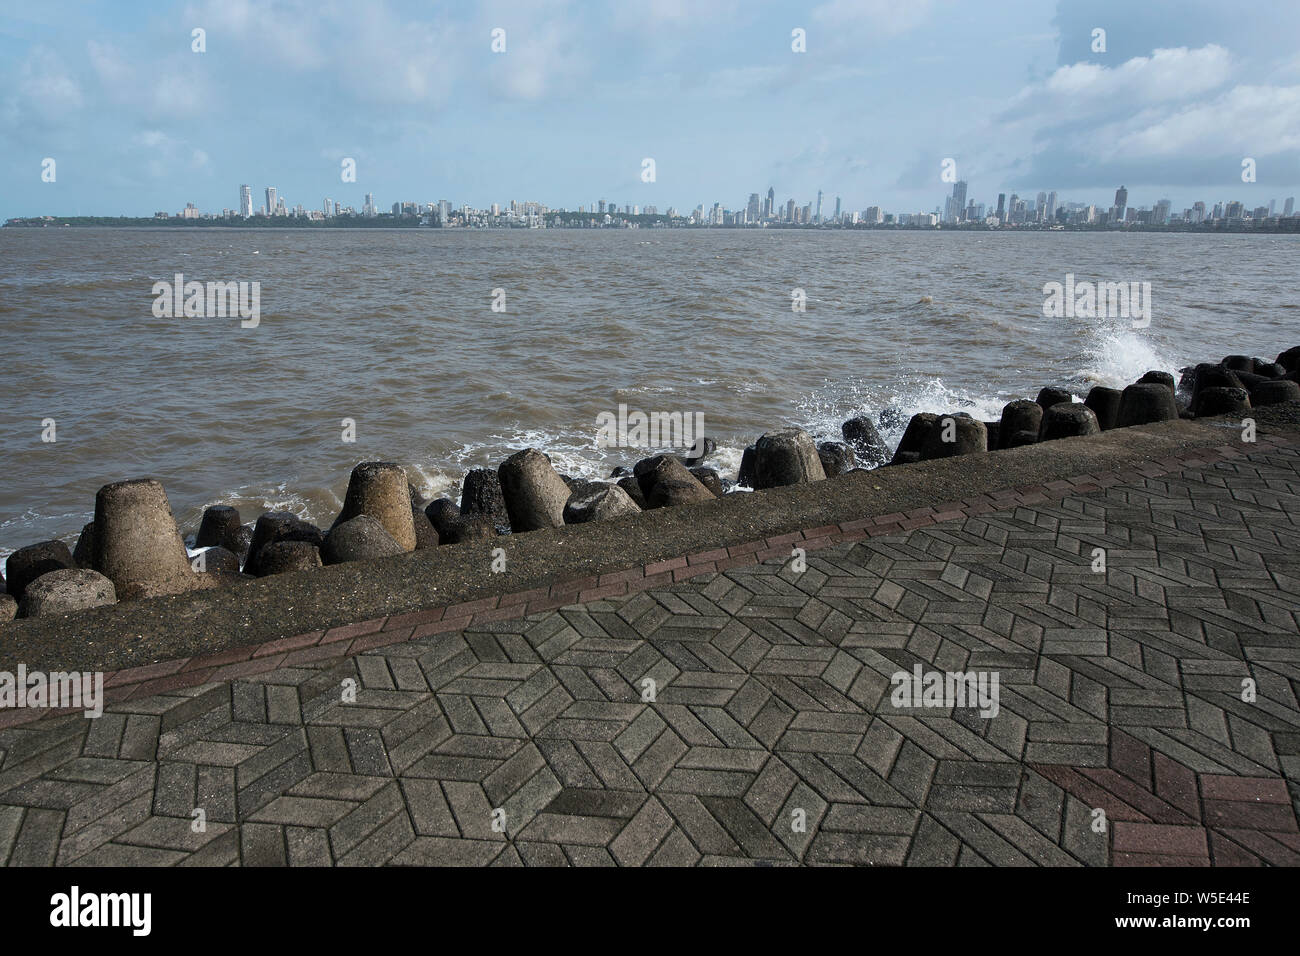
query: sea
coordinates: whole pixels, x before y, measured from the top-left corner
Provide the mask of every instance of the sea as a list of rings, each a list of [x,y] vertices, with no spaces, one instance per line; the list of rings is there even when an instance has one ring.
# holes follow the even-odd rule
[[[142,228],[0,228],[0,556],[50,537],[74,542],[103,484],[138,477],[159,478],[184,532],[192,535],[205,506],[234,504],[248,522],[267,510],[289,510],[322,526],[334,520],[352,468],[365,459],[399,461],[422,497],[456,496],[468,468],[494,467],[515,450],[537,447],[565,474],[599,479],[652,450],[602,446],[598,422],[619,412],[702,417],[719,450],[705,463],[734,478],[744,448],[767,430],[792,425],[831,441],[849,416],[870,414],[892,446],[913,413],[959,411],[995,420],[1003,404],[1055,384],[1082,396],[1094,385],[1124,386],[1144,374],[1241,353],[1269,358],[1300,341],[1300,236],[1135,233],[773,230],[538,230]],[[1150,319],[1047,315],[1045,286],[1072,281],[1150,283]],[[156,283],[184,281],[260,283],[259,318],[157,315]]]

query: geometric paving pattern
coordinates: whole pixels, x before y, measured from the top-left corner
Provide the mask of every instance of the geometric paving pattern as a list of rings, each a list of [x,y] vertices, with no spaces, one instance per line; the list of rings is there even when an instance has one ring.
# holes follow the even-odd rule
[[[10,865],[451,865],[666,865],[733,864],[1017,865],[1300,864],[1300,451],[1285,445],[1224,462],[810,551],[802,572],[789,558],[733,567],[644,591],[418,637],[336,661],[291,654],[272,671],[115,702],[96,721],[69,714],[0,730],[0,859]],[[895,707],[891,675],[922,670],[998,674],[999,713],[982,718],[975,707]],[[1104,549],[1105,570],[1093,570],[1095,548]]]

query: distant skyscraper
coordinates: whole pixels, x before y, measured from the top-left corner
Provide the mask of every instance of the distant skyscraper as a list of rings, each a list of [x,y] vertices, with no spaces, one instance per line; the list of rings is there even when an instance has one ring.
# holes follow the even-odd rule
[[[795,200],[792,198],[787,201],[785,219],[791,222],[795,221],[796,217],[795,212]]]
[[[774,188],[770,187],[767,193],[766,202],[766,207],[764,211],[764,216],[768,218],[773,217],[775,213]]]
[[[1289,217],[1293,214],[1295,202],[1294,197],[1289,197],[1285,200],[1283,212],[1283,217]]]
[[[252,213],[251,188],[246,184],[240,185],[240,203],[239,205],[240,215],[245,218],[251,217]]]
[[[841,219],[841,199],[838,195],[835,200],[835,208],[834,217],[837,222]]]
[[[276,188],[272,186],[268,186],[265,191],[266,207],[266,215],[271,216],[275,215],[277,207],[277,195]]]
[[[966,181],[958,181],[953,185],[951,213],[954,219],[960,219],[964,214],[966,203],[966,197],[968,185]]]
[[[758,192],[750,193],[747,209],[748,220],[751,222],[757,221],[760,213],[760,198]]]
[[[1058,193],[1054,190],[1048,194],[1045,218],[1049,222],[1055,219],[1058,203]]]
[[[1039,221],[1043,221],[1046,217],[1047,194],[1042,190],[1037,194],[1036,203],[1036,217]]]
[[[1005,193],[999,193],[996,214],[996,218],[1001,222],[1005,222],[1005,201],[1006,197]]]
[[[1126,187],[1122,186],[1116,191],[1114,204],[1117,214],[1117,219],[1123,222],[1125,215],[1125,210],[1127,206],[1128,195]]]
[[[822,220],[823,192],[819,188],[817,195],[816,205],[815,222],[820,223]]]
[[[1154,207],[1152,220],[1155,225],[1163,225],[1168,222],[1171,205],[1170,199],[1160,199]]]
[[[325,218],[330,218],[333,214],[333,201],[329,198],[325,198],[323,204],[323,214]]]

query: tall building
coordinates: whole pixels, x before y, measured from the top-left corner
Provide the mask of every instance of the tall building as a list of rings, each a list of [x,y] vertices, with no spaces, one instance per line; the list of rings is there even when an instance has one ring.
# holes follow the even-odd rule
[[[1040,191],[1037,195],[1036,202],[1036,219],[1043,222],[1046,218],[1047,195],[1044,191]]]
[[[1024,219],[1025,202],[1019,198],[1018,194],[1013,193],[1010,198],[1007,213],[1009,221],[1014,224],[1023,223]]]
[[[240,186],[240,201],[239,205],[240,215],[244,218],[251,218],[252,212],[251,187],[245,183]]]
[[[1117,219],[1122,222],[1125,217],[1125,212],[1127,205],[1128,194],[1125,186],[1121,186],[1116,192],[1114,205],[1117,213]]]
[[[1153,212],[1152,223],[1158,225],[1163,225],[1167,223],[1169,218],[1171,203],[1170,199],[1159,199],[1155,205]]]
[[[272,186],[268,186],[265,190],[265,197],[266,203],[265,210],[267,216],[274,216],[277,208],[277,193],[276,188]]]
[[[835,200],[835,206],[834,219],[838,222],[841,217],[841,197],[837,196]]]
[[[1056,214],[1058,203],[1058,193],[1054,190],[1048,194],[1045,216],[1046,221],[1054,221]]]
[[[747,213],[750,223],[758,220],[760,209],[760,198],[758,192],[750,193],[749,200],[747,206]]]
[[[820,223],[822,222],[823,192],[819,188],[817,195],[816,205],[815,222]]]
[[[766,202],[766,207],[764,211],[764,218],[772,218],[775,213],[774,192],[774,188],[770,187],[767,193]]]
[[[323,214],[325,218],[330,218],[333,214],[333,201],[329,198],[325,198],[323,204]]]
[[[787,201],[786,207],[785,220],[792,222],[796,220],[795,205],[795,200],[792,198]]]
[[[1295,202],[1294,197],[1289,197],[1285,200],[1283,212],[1283,217],[1289,217],[1293,215]]]
[[[964,215],[966,204],[967,189],[968,185],[966,181],[958,181],[953,185],[951,211],[953,221],[960,219]]]
[[[996,218],[1001,222],[1005,222],[1006,218],[1005,213],[1006,209],[1005,205],[1006,195],[1005,193],[999,193],[996,214]]]

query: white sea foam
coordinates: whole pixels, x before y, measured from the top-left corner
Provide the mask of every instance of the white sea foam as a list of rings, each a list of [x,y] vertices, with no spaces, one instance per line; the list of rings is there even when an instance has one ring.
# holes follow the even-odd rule
[[[830,384],[805,396],[795,405],[803,420],[796,422],[818,441],[842,441],[841,426],[844,421],[858,415],[866,415],[876,424],[882,437],[892,449],[896,448],[911,417],[922,412],[964,412],[979,420],[997,420],[1007,397],[998,395],[987,395],[948,386],[940,377],[904,376],[888,387],[853,383],[846,386]]]
[[[1157,370],[1176,373],[1180,363],[1176,362],[1162,348],[1138,331],[1121,329],[1099,332],[1085,359],[1085,367],[1079,370],[1078,377],[1086,383],[1121,388],[1132,383],[1148,371]]]

